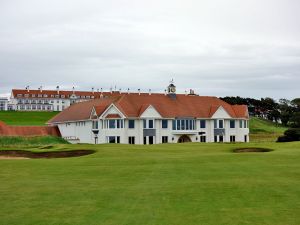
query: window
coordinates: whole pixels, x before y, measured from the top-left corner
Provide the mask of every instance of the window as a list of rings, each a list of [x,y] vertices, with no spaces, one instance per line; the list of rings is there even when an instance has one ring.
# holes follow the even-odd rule
[[[230,120],[230,128],[235,128],[235,120]]]
[[[184,119],[179,120],[179,119],[177,120],[173,120],[172,125],[173,130],[195,130],[195,120],[193,119],[188,119],[182,120]]]
[[[121,119],[109,119],[111,120],[106,120],[105,123],[105,128],[114,129],[119,128],[117,129],[122,128],[124,127],[124,121]]]
[[[146,129],[153,129],[154,127],[154,120],[152,119],[146,120],[148,119],[144,119],[143,122],[143,128]]]
[[[224,128],[224,121],[223,120],[219,120],[219,128]]]
[[[120,143],[120,136],[109,136],[107,137],[108,143]]]
[[[115,129],[116,127],[116,120],[109,120],[109,126],[107,126],[111,129]]]
[[[206,136],[200,136],[200,142],[206,142]]]
[[[128,128],[133,129],[135,128],[135,121],[133,120],[129,120],[128,123]]]
[[[246,134],[244,137],[244,142],[247,142],[248,140],[248,136]]]
[[[206,120],[200,120],[200,128],[206,128]]]
[[[242,128],[243,128],[243,120],[239,120],[239,127]]]
[[[247,128],[247,122],[248,121],[244,120],[244,128]]]
[[[135,137],[134,136],[130,136],[129,139],[128,143],[131,144],[135,144]]]
[[[92,129],[98,129],[98,121],[93,121],[92,125]]]
[[[168,143],[168,136],[162,136],[162,143]]]
[[[162,119],[162,128],[164,129],[168,128],[168,120],[164,119],[163,121]]]
[[[235,142],[235,136],[233,135],[231,136],[230,137],[230,142]]]
[[[217,125],[217,120],[214,120],[214,128],[218,128]]]
[[[143,139],[143,144],[146,145],[147,143],[147,137],[145,135]]]
[[[224,120],[216,120],[215,118],[214,123],[214,128],[216,129],[217,128],[221,129],[224,128]]]
[[[149,120],[149,128],[154,128],[154,121],[153,120]]]
[[[59,106],[57,106],[57,111],[59,111]]]
[[[214,142],[218,142],[218,136],[214,136]]]

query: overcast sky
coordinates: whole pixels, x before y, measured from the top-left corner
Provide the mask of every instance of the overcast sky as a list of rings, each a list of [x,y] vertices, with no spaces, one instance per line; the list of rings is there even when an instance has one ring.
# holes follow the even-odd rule
[[[7,95],[12,88],[23,88],[27,85],[36,89],[41,85],[45,88],[53,88],[58,85],[63,89],[70,89],[74,86],[79,90],[89,90],[93,87],[108,89],[112,86],[124,90],[129,88],[135,92],[139,87],[144,91],[149,90],[162,92],[173,77],[179,93],[191,88],[201,95],[230,96],[287,98],[292,99],[300,96],[300,0],[150,0],[120,0],[98,1],[25,0],[0,0],[0,95]]]

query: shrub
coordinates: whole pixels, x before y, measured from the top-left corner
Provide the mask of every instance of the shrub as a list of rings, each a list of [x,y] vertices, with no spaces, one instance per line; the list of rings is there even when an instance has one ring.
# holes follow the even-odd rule
[[[277,142],[287,142],[296,141],[300,141],[300,128],[291,128],[289,129],[284,132],[284,136],[282,136],[278,137]]]

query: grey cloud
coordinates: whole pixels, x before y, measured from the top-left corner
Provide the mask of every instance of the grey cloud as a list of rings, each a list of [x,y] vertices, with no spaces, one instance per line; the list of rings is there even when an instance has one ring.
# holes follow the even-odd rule
[[[237,95],[255,97],[263,97],[268,96],[278,98],[282,97],[291,98],[299,97],[298,83],[300,83],[300,58],[299,7],[299,3],[293,0],[263,1],[239,1],[235,0],[223,1],[179,1],[153,1],[149,2],[133,0],[125,1],[32,1],[8,1],[0,3],[0,93],[9,93],[11,88],[28,86],[35,87],[42,85],[50,88],[59,85],[66,88],[75,86],[79,89],[89,89],[93,87],[108,88],[115,85],[122,88],[135,90],[139,88],[146,90],[150,88],[154,91],[163,91],[171,78],[175,79],[179,91],[192,88],[202,95]]]

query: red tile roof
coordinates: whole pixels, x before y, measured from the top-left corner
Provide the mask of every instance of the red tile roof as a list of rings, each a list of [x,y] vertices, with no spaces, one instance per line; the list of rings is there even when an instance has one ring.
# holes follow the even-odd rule
[[[49,123],[57,123],[67,121],[85,120],[90,118],[91,111],[94,107],[98,116],[100,116],[112,103],[127,117],[138,117],[151,105],[155,108],[162,117],[167,118],[185,117],[202,118],[211,118],[218,108],[222,106],[232,118],[248,118],[248,113],[247,106],[243,105],[235,106],[229,104],[216,97],[200,96],[192,96],[181,94],[177,94],[175,100],[164,94],[151,94],[151,95],[143,93],[144,94],[123,94],[119,96],[103,98],[75,104],[71,106],[50,120]]]

